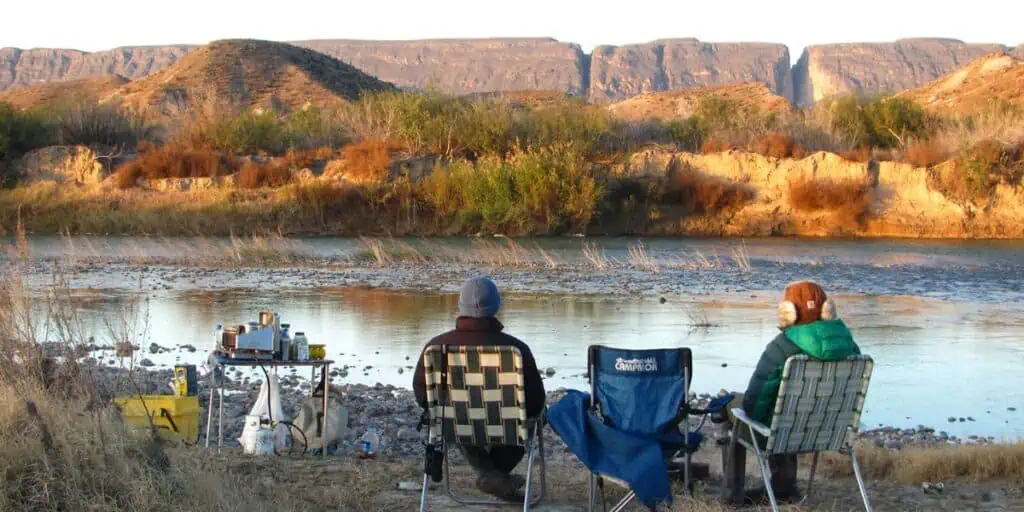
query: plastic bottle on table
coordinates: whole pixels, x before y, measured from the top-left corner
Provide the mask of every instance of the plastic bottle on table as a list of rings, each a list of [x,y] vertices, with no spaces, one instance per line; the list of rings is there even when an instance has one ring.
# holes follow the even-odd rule
[[[380,438],[377,432],[377,428],[375,424],[369,424],[367,432],[360,438],[360,452],[359,457],[364,459],[369,458],[374,458],[380,443]]]
[[[309,352],[308,341],[303,332],[297,332],[292,342],[295,347],[295,361],[307,361],[309,358]]]
[[[216,324],[215,329],[215,340],[214,349],[219,350],[223,348],[223,339],[224,333],[222,324]]]
[[[292,341],[289,333],[290,325],[288,324],[281,324],[280,340],[281,360],[286,361],[290,360],[291,346]]]

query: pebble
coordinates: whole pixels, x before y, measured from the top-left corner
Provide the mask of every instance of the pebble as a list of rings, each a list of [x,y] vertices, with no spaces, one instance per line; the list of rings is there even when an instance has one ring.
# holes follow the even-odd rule
[[[556,374],[556,370],[550,367],[545,370],[545,375],[548,377],[552,377]]]
[[[140,366],[145,367],[152,367],[156,365],[149,359],[142,359],[139,363]]]

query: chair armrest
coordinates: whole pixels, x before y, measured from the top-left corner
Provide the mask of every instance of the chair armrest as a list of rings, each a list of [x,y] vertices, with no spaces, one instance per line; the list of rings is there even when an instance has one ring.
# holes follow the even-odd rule
[[[733,408],[731,411],[732,415],[739,421],[748,425],[757,432],[766,437],[769,437],[771,432],[770,428],[761,423],[756,421],[749,417],[745,411],[741,408]]]

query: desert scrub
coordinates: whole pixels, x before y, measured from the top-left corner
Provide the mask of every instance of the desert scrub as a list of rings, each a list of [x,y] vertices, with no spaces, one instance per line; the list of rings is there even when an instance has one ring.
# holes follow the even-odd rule
[[[171,178],[205,178],[231,174],[234,169],[233,159],[214,150],[192,148],[179,144],[171,144],[158,147],[146,144],[140,147],[138,158],[124,164],[117,169],[114,176],[114,183],[119,188],[124,189],[136,187],[140,180],[147,180]]]
[[[53,139],[56,144],[114,147],[131,150],[141,141],[151,138],[151,129],[140,116],[122,108],[116,103],[100,103],[80,101],[58,105],[46,111],[53,133]]]
[[[904,147],[909,139],[927,139],[935,133],[939,126],[939,121],[910,99],[895,97],[867,98],[850,95],[827,102],[821,107],[826,109],[830,118],[830,130],[854,146],[885,149],[897,147]]]
[[[12,166],[12,161],[30,150],[49,144],[52,138],[50,129],[42,115],[32,112],[23,112],[6,103],[0,103],[0,188],[14,185],[16,181]]]
[[[962,203],[984,202],[990,199],[998,184],[1018,186],[1024,173],[1024,145],[1019,144],[1015,146],[1007,147],[997,140],[988,139],[969,147],[963,147],[952,163],[952,165],[938,171],[934,176],[941,191],[952,199]]]
[[[505,159],[494,156],[484,157],[475,162],[460,160],[438,169],[422,183],[425,198],[441,220],[454,221],[461,231],[480,229],[505,233],[552,233],[584,228],[590,223],[603,196],[603,187],[594,167],[586,162],[580,149],[567,145],[518,150]]]

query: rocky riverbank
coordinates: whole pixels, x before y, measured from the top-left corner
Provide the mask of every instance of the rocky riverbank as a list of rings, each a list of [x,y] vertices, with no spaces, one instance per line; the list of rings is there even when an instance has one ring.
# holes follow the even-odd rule
[[[337,454],[344,456],[353,454],[359,438],[371,423],[376,425],[382,441],[379,453],[386,457],[413,458],[421,456],[425,433],[417,430],[421,411],[411,390],[384,385],[369,386],[345,384],[339,372],[332,372],[331,385],[342,390],[342,402],[348,413],[349,427]],[[909,446],[924,447],[993,443],[994,439],[976,436],[958,437],[923,425],[912,429],[885,427],[862,430],[860,439],[890,450],[900,450]],[[225,382],[223,438],[226,446],[236,447],[244,425],[244,420],[259,394],[262,378],[251,378],[236,368],[229,368]],[[99,386],[110,394],[125,393],[134,388],[148,394],[168,393],[173,371],[165,369],[136,369],[132,372],[119,368],[104,367],[97,371]],[[293,415],[310,393],[310,381],[294,370],[286,369],[281,376],[281,403],[286,414]],[[549,455],[571,457],[562,441],[552,433],[547,436]],[[207,380],[199,380],[199,400],[204,415],[201,420],[204,427],[210,395]],[[566,389],[560,388],[547,393],[549,407],[565,396]],[[712,396],[709,392],[690,396],[696,407],[704,407]],[[705,433],[713,438],[720,434],[709,423],[705,425]],[[205,429],[201,431],[200,444],[205,444]]]

